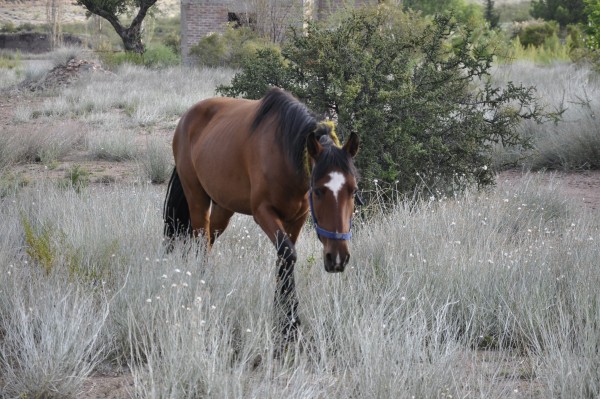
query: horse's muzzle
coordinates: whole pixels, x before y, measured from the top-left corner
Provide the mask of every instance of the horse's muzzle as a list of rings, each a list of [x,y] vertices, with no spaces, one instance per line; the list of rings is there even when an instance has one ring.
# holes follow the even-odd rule
[[[350,255],[348,252],[342,251],[336,253],[332,252],[324,251],[324,266],[326,271],[330,273],[343,272],[350,259]]]

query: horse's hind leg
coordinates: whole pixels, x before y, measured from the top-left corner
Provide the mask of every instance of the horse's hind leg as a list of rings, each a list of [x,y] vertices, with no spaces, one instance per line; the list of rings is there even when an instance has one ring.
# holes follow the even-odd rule
[[[212,205],[210,215],[210,245],[214,244],[215,241],[218,235],[222,234],[227,227],[232,216],[234,212],[224,208],[213,202]]]
[[[210,213],[211,199],[206,192],[198,180],[195,175],[189,175],[180,177],[185,195],[188,201],[188,205],[190,213],[190,217],[192,226],[192,234],[195,236],[202,235],[206,240],[207,249],[210,249],[210,238],[208,237],[210,230]]]

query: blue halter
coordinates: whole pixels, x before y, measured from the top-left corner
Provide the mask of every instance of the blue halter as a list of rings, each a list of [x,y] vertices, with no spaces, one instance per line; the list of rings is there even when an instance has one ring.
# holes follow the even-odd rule
[[[312,186],[308,192],[309,200],[309,206],[313,223],[318,237],[324,237],[329,239],[342,240],[349,240],[352,236],[351,227],[352,229],[352,217],[350,220],[350,230],[346,233],[342,233],[332,232],[324,229],[319,226],[314,212],[312,196]]]

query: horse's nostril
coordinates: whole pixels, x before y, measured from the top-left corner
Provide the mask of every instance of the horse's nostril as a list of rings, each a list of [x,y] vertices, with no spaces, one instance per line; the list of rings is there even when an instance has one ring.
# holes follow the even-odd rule
[[[325,258],[327,264],[333,264],[333,257],[331,253],[326,253]]]

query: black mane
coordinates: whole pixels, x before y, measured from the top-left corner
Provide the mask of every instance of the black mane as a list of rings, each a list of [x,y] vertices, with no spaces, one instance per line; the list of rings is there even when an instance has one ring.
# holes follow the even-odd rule
[[[318,138],[330,134],[330,128],[324,125],[320,125],[314,114],[302,103],[285,91],[278,88],[272,88],[261,101],[252,124],[252,132],[257,131],[262,123],[270,116],[276,117],[277,133],[280,144],[290,160],[297,174],[305,174],[305,169],[304,159],[305,155],[307,138],[310,133],[314,132]],[[324,175],[331,166],[339,168],[342,172],[357,175],[357,173],[350,156],[342,149],[336,146],[332,140],[321,140],[324,149],[313,170],[312,179],[318,179]]]
[[[272,88],[262,99],[252,124],[252,131],[257,131],[263,121],[272,115],[276,118],[277,136],[280,144],[290,160],[297,173],[302,174],[304,169],[303,162],[307,136],[317,128],[317,121],[314,115],[307,108],[304,104],[300,102],[290,94],[278,88]]]

